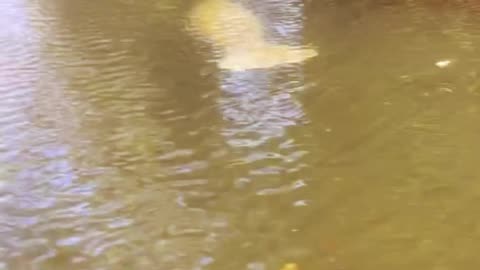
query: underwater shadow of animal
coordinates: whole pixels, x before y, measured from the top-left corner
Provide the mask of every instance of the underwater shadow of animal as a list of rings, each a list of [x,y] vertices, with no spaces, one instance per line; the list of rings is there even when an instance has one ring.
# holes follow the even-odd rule
[[[299,46],[292,46],[272,43],[266,39],[264,27],[255,14],[240,4],[232,2],[228,0],[204,0],[193,7],[189,15],[189,30],[198,37],[210,43],[220,54],[216,61],[219,68],[234,71],[240,71],[252,69],[258,69],[274,67],[279,65],[299,63],[318,55],[317,51],[311,47]]]

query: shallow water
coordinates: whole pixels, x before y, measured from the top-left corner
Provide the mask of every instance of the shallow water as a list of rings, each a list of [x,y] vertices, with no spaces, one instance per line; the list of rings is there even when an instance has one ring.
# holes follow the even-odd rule
[[[0,251],[0,269],[280,269],[285,262],[296,262],[301,269],[472,269],[480,265],[476,251],[480,237],[480,219],[476,214],[480,197],[479,147],[477,143],[480,115],[480,27],[480,6],[473,1],[306,1],[302,8],[299,1],[243,1],[264,22],[271,40],[288,44],[313,44],[320,55],[302,64],[242,72],[228,72],[215,68],[216,51],[186,30],[188,13],[194,2],[112,0],[108,1],[6,0],[0,3]]]

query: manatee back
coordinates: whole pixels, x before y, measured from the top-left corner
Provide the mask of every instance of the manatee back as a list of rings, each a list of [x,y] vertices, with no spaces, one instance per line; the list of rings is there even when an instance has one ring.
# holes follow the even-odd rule
[[[217,47],[221,47],[254,46],[264,43],[264,30],[262,25],[258,18],[249,10],[244,7],[240,4],[232,2],[228,0],[203,0],[193,8],[190,14],[190,28],[203,38],[207,40]]]

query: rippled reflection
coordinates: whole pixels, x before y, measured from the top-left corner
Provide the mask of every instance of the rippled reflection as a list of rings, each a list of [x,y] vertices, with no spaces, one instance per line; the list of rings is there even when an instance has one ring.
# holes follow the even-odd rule
[[[47,27],[51,22],[36,1],[5,1],[0,4],[1,13],[0,18],[0,63],[0,136],[1,140],[0,159],[2,163],[0,167],[1,182],[0,195],[0,259],[7,269],[40,269],[69,254],[77,254],[67,260],[67,264],[84,261],[86,257],[94,256],[98,252],[102,253],[106,245],[112,245],[112,241],[101,227],[128,222],[120,216],[110,218],[106,216],[119,208],[115,203],[104,204],[95,202],[97,193],[97,184],[88,180],[96,176],[109,174],[101,167],[95,166],[92,159],[85,160],[90,146],[79,130],[81,114],[77,112],[72,97],[68,96],[65,88],[65,80],[56,69],[50,55],[45,54],[46,45],[53,37]],[[69,252],[65,247],[77,246],[86,242],[90,242],[82,252]]]
[[[202,269],[257,269],[278,270],[289,261],[307,269],[474,269],[478,266],[476,248],[480,234],[477,227],[478,173],[479,96],[478,49],[480,42],[478,4],[473,1],[349,1],[323,0],[313,1],[237,0],[267,28],[266,39],[285,45],[315,44],[321,56],[306,62],[240,72],[224,70],[210,63],[216,52],[184,30],[194,1],[62,0],[9,0],[0,2],[0,269]]]
[[[236,192],[231,192],[228,200],[224,200],[225,205],[232,205],[230,209],[242,208],[231,226],[242,233],[238,237],[226,242],[218,252],[218,262],[213,269],[225,267],[230,268],[250,269],[276,268],[286,257],[294,254],[304,256],[306,251],[293,241],[288,245],[278,245],[271,249],[267,248],[268,244],[277,241],[269,235],[263,234],[262,230],[274,230],[288,238],[295,228],[289,217],[295,216],[296,209],[309,205],[307,198],[301,190],[308,189],[310,178],[308,159],[309,149],[303,145],[306,134],[299,135],[295,130],[305,128],[310,122],[302,106],[301,97],[307,89],[304,74],[305,70],[302,64],[266,69],[260,69],[237,72],[233,71],[223,71],[218,73],[217,80],[221,91],[216,101],[223,119],[221,133],[234,154],[235,159],[230,167],[233,173]],[[281,43],[294,45],[303,44],[303,16],[302,1],[292,0],[290,1],[271,1],[243,3],[257,14],[265,25],[269,38]],[[229,261],[225,259],[237,253],[243,253],[248,260]],[[274,214],[276,206],[284,209],[283,217]],[[266,257],[263,249],[269,249],[269,253]],[[305,134],[309,129],[304,129]]]
[[[221,88],[223,92],[223,97],[219,99],[219,103],[225,124],[223,134],[226,138],[228,143],[234,147],[246,147],[255,148],[263,145],[273,138],[280,138],[286,135],[286,129],[291,126],[295,126],[305,120],[301,104],[295,101],[294,93],[290,87],[296,87],[291,84],[274,84],[275,75],[268,71],[250,71],[252,72],[231,73],[222,75]],[[276,89],[271,89],[274,87],[279,87]]]
[[[239,72],[220,72],[218,79],[222,93],[219,103],[225,124],[223,133],[229,144],[235,147],[250,147],[254,148],[266,143],[269,139],[284,136],[287,128],[306,121],[301,105],[294,97],[296,91],[301,90],[304,83],[302,79],[302,69],[293,67],[286,70],[254,70]],[[302,27],[302,10],[300,1],[290,1],[274,2],[269,3],[255,3],[255,10],[262,18],[266,28],[271,30],[267,33],[271,38],[277,34],[283,43],[301,44],[303,40],[301,35]],[[280,12],[282,16],[271,16],[275,13],[268,10]],[[288,79],[282,80],[281,75]]]

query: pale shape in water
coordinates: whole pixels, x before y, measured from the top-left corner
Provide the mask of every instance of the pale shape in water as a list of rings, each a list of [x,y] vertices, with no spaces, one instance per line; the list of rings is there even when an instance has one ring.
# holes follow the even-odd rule
[[[440,68],[444,68],[450,65],[451,64],[451,60],[443,60],[441,61],[437,61],[435,64],[436,66]]]
[[[284,45],[274,44],[266,40],[263,26],[258,18],[249,10],[240,4],[232,2],[228,0],[203,0],[193,8],[189,16],[191,28],[203,38],[210,42],[214,47],[221,50],[222,56],[218,61],[218,66],[223,69],[232,70],[243,70],[273,67],[279,65],[291,63],[299,63],[313,57],[317,56],[317,52],[312,48],[306,48]]]

